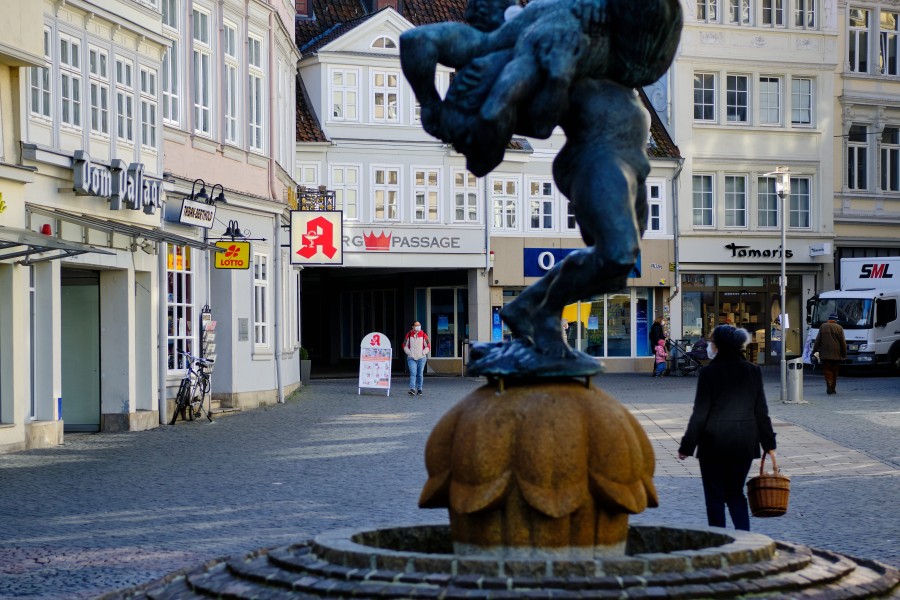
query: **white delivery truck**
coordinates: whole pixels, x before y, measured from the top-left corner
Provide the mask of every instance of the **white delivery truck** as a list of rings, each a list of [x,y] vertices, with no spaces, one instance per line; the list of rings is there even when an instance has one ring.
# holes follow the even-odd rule
[[[807,301],[807,321],[810,327],[803,354],[804,362],[811,363],[810,352],[820,327],[832,313],[837,315],[837,321],[844,330],[848,348],[847,365],[864,366],[889,365],[894,371],[900,371],[900,320],[898,316],[898,301],[900,297],[900,257],[885,257],[881,258],[847,258],[841,260],[841,280],[840,290],[824,292]]]

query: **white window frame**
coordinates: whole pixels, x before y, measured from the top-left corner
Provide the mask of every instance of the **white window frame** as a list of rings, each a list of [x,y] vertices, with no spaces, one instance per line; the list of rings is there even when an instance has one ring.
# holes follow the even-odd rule
[[[248,39],[248,131],[249,138],[248,146],[251,151],[263,154],[265,146],[265,125],[266,101],[265,72],[264,67],[265,63],[266,49],[263,38],[257,35],[249,34]]]
[[[464,169],[455,169],[453,173],[453,196],[454,200],[453,215],[453,221],[460,223],[480,223],[481,219],[480,215],[482,181],[473,174]]]
[[[157,138],[158,93],[157,82],[157,71],[144,66],[140,66],[140,101],[141,107],[140,111],[141,125],[141,146],[155,151],[158,149]]]
[[[270,313],[269,300],[269,284],[270,262],[268,254],[253,252],[253,329],[254,349],[268,349],[270,345],[270,338],[269,317]]]
[[[399,48],[396,40],[389,36],[382,35],[375,38],[371,44],[370,47],[377,50],[398,50]]]
[[[812,181],[810,177],[791,177],[791,184],[789,200],[789,212],[787,225],[789,229],[798,230],[807,230],[811,229],[811,209]],[[805,182],[805,192],[803,188]],[[805,224],[802,223],[805,218]]]
[[[561,195],[561,213],[564,207],[565,214],[562,220],[562,228],[563,232],[574,233],[580,233],[580,228],[574,212],[573,206],[570,200],[564,196]]]
[[[441,98],[445,98],[447,87],[445,84],[445,74],[440,72],[435,72],[435,88]],[[421,105],[417,97],[413,93],[412,98],[413,98],[412,107],[411,122],[415,124],[421,123]]]
[[[401,76],[399,71],[389,70],[372,70],[370,78],[371,91],[370,96],[370,102],[371,118],[373,122],[387,124],[399,124],[401,111],[400,102],[400,86]]]
[[[372,182],[372,208],[373,222],[399,222],[401,218],[401,209],[400,205],[402,173],[400,166],[373,165],[371,170]]]
[[[696,0],[696,11],[695,15],[698,22],[719,23],[719,0]]]
[[[869,190],[868,179],[869,166],[868,153],[869,144],[868,125],[852,124],[847,136],[847,161],[846,180],[847,190],[864,191]],[[853,138],[858,138],[861,134],[862,140]]]
[[[308,162],[301,162],[297,164],[296,173],[296,180],[299,186],[303,186],[310,189],[315,189],[318,187],[320,180],[320,163],[316,162],[306,163]]]
[[[163,121],[176,125],[180,123],[180,87],[179,78],[180,68],[179,39],[169,39],[170,44],[163,57],[161,78],[163,113]]]
[[[490,180],[491,206],[491,229],[497,231],[520,231],[519,214],[520,179],[516,177],[493,176]]]
[[[411,170],[413,191],[412,222],[421,223],[440,223],[443,204],[442,200],[443,178],[442,168],[413,166]]]
[[[717,77],[715,73],[705,72],[695,72],[693,80],[694,99],[693,101],[694,121],[711,123],[716,121],[717,103]],[[698,91],[700,95],[700,101],[698,104]],[[701,111],[698,117],[698,107]]]
[[[750,95],[751,91],[749,75],[733,74],[726,74],[726,118],[728,123],[737,124],[748,124],[750,119]],[[743,81],[744,85],[743,91],[736,85],[731,85],[739,81]],[[743,118],[735,118],[741,109],[743,112]]]
[[[715,206],[715,175],[708,173],[695,173],[692,177],[692,224],[695,229],[709,229],[714,228],[716,223]],[[701,185],[701,189],[698,190],[698,184],[708,183],[708,189]]]
[[[793,126],[808,127],[812,127],[814,123],[813,111],[815,94],[815,79],[808,77],[791,77],[791,123]],[[803,90],[804,83],[807,89]]]
[[[206,137],[212,137],[213,133],[212,105],[213,89],[213,68],[211,27],[212,17],[205,9],[194,7],[192,11],[192,30],[193,92],[193,125],[194,133]]]
[[[816,2],[819,0],[794,0],[794,19],[793,24],[794,28],[811,30],[816,29]]]
[[[769,176],[761,176],[758,178],[757,201],[757,228],[762,229],[774,230],[780,228],[781,210],[780,203],[781,201],[777,194],[776,189],[777,178]]]
[[[160,11],[162,15],[162,23],[164,27],[168,27],[174,30],[178,30],[178,19],[180,15],[179,6],[181,0],[162,0]]]
[[[727,229],[747,229],[749,223],[748,214],[748,194],[749,184],[747,175],[733,174],[726,174],[724,181],[724,227]]]
[[[31,78],[30,85],[29,112],[33,118],[50,121],[53,115],[52,104],[52,87],[50,66],[52,62],[51,54],[52,40],[52,31],[46,26],[43,31],[44,57],[45,67],[33,67],[29,68]]]
[[[335,192],[335,209],[343,211],[343,220],[348,221],[360,221],[360,184],[361,166],[357,164],[332,164],[330,168],[330,189]],[[353,175],[353,180],[348,182],[350,173]]]
[[[224,83],[223,81],[224,123],[223,139],[226,144],[240,145],[240,112],[241,102],[239,55],[238,42],[239,36],[238,25],[224,19],[223,27]]]
[[[882,132],[880,148],[881,186],[882,191],[891,193],[900,192],[900,127],[895,125],[885,127]]]
[[[753,21],[754,5],[754,0],[728,0],[728,9],[726,15],[726,23],[734,25],[745,26],[751,26]]]
[[[82,41],[70,35],[60,34],[58,38],[59,65],[60,124],[69,128],[80,130],[82,126],[82,112],[83,108],[82,95]]]
[[[900,73],[900,13],[886,10],[879,10],[879,46],[878,50],[879,60],[879,73],[883,75],[897,77]],[[885,21],[885,15],[889,15],[893,16],[893,25]]]
[[[758,101],[759,121],[760,125],[771,126],[782,125],[782,92],[783,78],[778,76],[766,75],[760,75],[758,79]],[[773,84],[776,86],[774,92],[768,87]],[[771,104],[774,100],[774,106]]]
[[[789,0],[762,0],[762,25],[770,27],[781,28],[785,27],[785,3]]]
[[[647,205],[647,221],[645,231],[645,235],[664,235],[667,233],[666,212],[666,193],[665,180],[661,179],[649,179],[645,182]]]
[[[134,144],[134,105],[135,101],[134,86],[134,62],[129,58],[117,57],[115,61],[116,95],[116,136],[118,141],[130,144]]]
[[[196,303],[196,279],[195,260],[199,254],[190,247],[165,244],[167,256],[167,279],[172,283],[167,283],[168,289],[166,306],[169,322],[167,340],[167,369],[168,373],[183,372],[187,368],[188,360],[184,355],[178,354],[175,349],[196,355],[198,347],[194,321],[199,318]],[[181,268],[178,268],[178,256],[182,258]]]
[[[360,73],[359,69],[342,69],[334,68],[329,70],[329,96],[331,109],[327,120],[335,122],[358,122],[360,118],[359,113],[359,90]],[[339,77],[341,82],[336,82]]]
[[[527,219],[526,226],[529,231],[542,232],[551,232],[556,230],[556,220],[557,188],[552,178],[546,177],[538,178],[530,177],[526,179],[525,186],[527,213]]]
[[[869,73],[871,67],[869,47],[870,26],[872,22],[872,10],[855,7],[850,7],[848,18],[848,48],[847,63],[850,71],[858,73]],[[864,17],[864,25],[853,25],[854,16]]]
[[[89,45],[88,52],[89,86],[90,120],[90,128],[92,135],[108,138],[110,131],[110,104],[109,53],[104,49]]]

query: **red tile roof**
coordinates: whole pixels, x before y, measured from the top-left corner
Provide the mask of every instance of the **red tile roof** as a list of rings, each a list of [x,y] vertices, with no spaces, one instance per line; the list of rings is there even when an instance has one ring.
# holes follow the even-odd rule
[[[311,107],[307,91],[299,75],[296,80],[297,85],[296,98],[296,139],[300,142],[325,142],[329,141],[321,127],[319,122],[314,112]]]

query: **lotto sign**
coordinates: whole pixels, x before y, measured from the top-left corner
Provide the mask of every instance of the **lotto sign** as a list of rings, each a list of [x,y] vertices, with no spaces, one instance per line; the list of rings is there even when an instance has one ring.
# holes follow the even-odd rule
[[[359,395],[363,388],[386,389],[388,397],[390,393],[392,351],[389,339],[383,333],[373,332],[364,337],[360,346]]]
[[[219,241],[214,245],[225,250],[225,252],[219,252],[215,253],[215,269],[249,269],[250,265],[250,252],[251,246],[250,242],[241,242]]]
[[[343,265],[342,237],[342,211],[291,211],[291,229],[290,238],[291,264],[310,265]]]

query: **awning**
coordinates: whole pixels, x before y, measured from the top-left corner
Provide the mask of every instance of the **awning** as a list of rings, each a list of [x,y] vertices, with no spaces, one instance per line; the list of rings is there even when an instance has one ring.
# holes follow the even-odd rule
[[[32,264],[56,259],[60,259],[85,253],[114,254],[114,252],[88,245],[64,240],[25,229],[0,226],[0,261],[18,258],[17,264]]]
[[[168,232],[158,227],[148,227],[69,211],[30,204],[26,204],[26,208],[30,213],[61,220],[77,225],[109,233],[115,233],[134,238],[142,238],[156,242],[163,242],[178,245],[188,246],[202,250],[209,250],[215,252],[224,252],[224,249],[197,239]]]

